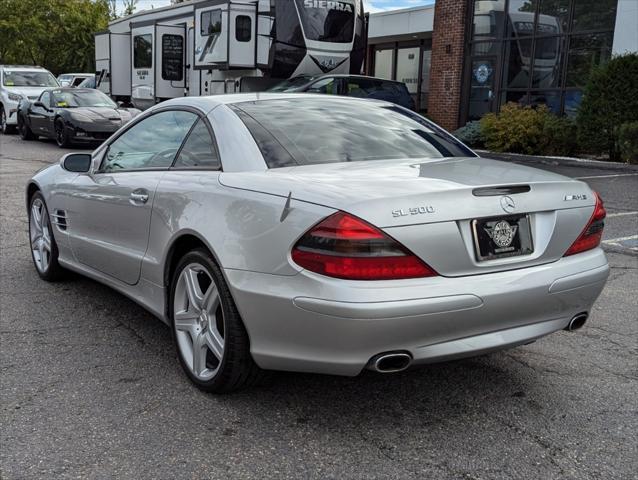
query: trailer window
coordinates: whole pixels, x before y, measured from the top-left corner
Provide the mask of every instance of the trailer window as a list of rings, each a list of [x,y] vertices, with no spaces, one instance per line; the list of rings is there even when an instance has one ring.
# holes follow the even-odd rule
[[[219,9],[217,10],[213,10],[202,12],[200,18],[200,32],[201,36],[208,36],[218,34],[220,34],[222,29],[222,13]]]
[[[343,1],[309,0],[296,0],[298,10],[303,28],[304,35],[308,40],[315,41],[335,43],[349,43],[353,41],[355,18],[355,2]]]
[[[252,22],[250,17],[245,15],[237,15],[235,22],[235,36],[237,41],[242,42],[248,42],[251,40],[252,32],[251,33],[252,28],[251,26]]]
[[[184,40],[181,35],[169,34],[164,34],[162,37],[162,79],[172,81],[183,81],[183,74]]]
[[[152,68],[152,34],[145,34],[143,35],[138,35],[134,37],[134,68]]]

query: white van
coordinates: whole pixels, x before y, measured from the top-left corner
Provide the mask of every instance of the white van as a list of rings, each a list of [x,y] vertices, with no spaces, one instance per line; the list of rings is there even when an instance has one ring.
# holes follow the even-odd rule
[[[17,125],[17,114],[18,104],[22,97],[31,100],[37,99],[44,90],[60,86],[55,77],[47,70],[41,67],[35,66],[5,65],[0,65],[0,130],[3,134],[12,133]]]

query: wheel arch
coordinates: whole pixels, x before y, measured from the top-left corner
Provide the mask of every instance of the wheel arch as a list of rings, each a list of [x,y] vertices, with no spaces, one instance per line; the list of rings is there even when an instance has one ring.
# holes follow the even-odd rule
[[[29,211],[30,205],[31,200],[34,194],[41,191],[40,187],[35,181],[31,180],[28,184],[26,190],[26,204],[27,212]]]

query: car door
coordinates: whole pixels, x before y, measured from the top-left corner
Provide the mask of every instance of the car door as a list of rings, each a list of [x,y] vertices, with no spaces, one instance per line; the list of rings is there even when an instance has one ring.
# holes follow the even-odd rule
[[[147,249],[153,201],[157,186],[161,178],[170,167],[184,139],[198,117],[191,111],[171,109],[162,109],[136,123],[111,141],[95,160],[95,170],[89,174],[78,176],[74,183],[74,193],[68,202],[69,238],[76,259],[83,264],[128,284],[134,285],[139,279],[142,260]]]
[[[44,91],[40,96],[37,101],[43,104],[45,106],[36,106],[34,101],[29,107],[28,113],[31,129],[35,135],[48,136],[46,127],[48,118],[47,111],[50,107],[51,100],[50,102],[51,95],[49,91]]]

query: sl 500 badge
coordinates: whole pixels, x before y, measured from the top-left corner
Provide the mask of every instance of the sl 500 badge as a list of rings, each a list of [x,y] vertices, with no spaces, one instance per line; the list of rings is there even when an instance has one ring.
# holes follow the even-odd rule
[[[401,209],[393,210],[392,213],[393,217],[398,217],[414,215],[425,214],[430,213],[434,213],[435,211],[434,207],[430,206],[420,206],[418,207],[414,207],[406,209]]]

